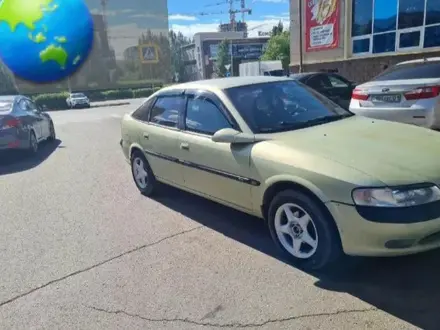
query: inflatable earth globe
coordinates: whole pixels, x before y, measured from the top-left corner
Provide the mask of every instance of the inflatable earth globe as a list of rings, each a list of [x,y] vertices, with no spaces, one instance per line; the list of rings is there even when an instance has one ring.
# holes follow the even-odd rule
[[[71,75],[84,63],[92,47],[93,41],[93,21],[90,13],[84,1],[80,0],[0,0],[0,59],[15,75],[23,79],[37,83],[46,83],[61,80]]]

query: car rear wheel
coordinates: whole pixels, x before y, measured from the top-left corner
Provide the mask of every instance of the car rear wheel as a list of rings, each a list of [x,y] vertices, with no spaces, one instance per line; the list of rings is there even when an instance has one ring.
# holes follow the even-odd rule
[[[142,194],[146,196],[150,196],[154,193],[156,184],[156,180],[154,175],[144,155],[140,151],[135,151],[131,158],[131,166],[133,178],[136,185],[138,189]]]
[[[52,141],[56,140],[56,134],[53,122],[50,122],[50,126],[49,128],[50,134],[48,140]]]
[[[37,153],[39,148],[35,133],[32,130],[30,133],[29,142],[29,146],[28,153],[32,155]]]
[[[339,234],[332,218],[323,210],[323,206],[305,194],[291,190],[286,190],[277,194],[272,201],[269,208],[268,219],[269,227],[272,238],[280,251],[290,261],[296,265],[306,270],[316,270],[327,268],[332,265],[343,255]]]

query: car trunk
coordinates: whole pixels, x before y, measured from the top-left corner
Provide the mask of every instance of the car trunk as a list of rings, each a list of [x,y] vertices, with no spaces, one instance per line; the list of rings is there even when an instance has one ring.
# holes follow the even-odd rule
[[[440,79],[436,78],[431,78],[427,79],[390,80],[386,81],[373,81],[356,87],[356,91],[361,91],[361,93],[369,97],[365,100],[360,100],[360,105],[363,107],[377,107],[384,108],[388,107],[393,108],[409,108],[420,100],[419,93],[425,93],[432,90],[432,94],[432,98],[437,97],[440,84]],[[432,88],[437,89],[433,91]]]

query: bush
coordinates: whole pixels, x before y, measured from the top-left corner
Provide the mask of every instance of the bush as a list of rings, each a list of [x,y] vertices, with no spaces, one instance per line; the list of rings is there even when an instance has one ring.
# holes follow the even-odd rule
[[[34,96],[33,99],[36,104],[40,106],[46,105],[48,109],[56,110],[68,108],[67,107],[66,99],[68,98],[69,94],[68,92],[64,92],[62,93],[58,93],[42,94]]]
[[[151,88],[143,88],[141,89],[137,89],[133,90],[133,94],[134,98],[146,98],[152,95],[153,93],[153,89]]]
[[[125,90],[110,90],[102,92],[102,96],[103,95],[105,100],[125,99],[132,98],[134,97],[133,91],[131,89]]]

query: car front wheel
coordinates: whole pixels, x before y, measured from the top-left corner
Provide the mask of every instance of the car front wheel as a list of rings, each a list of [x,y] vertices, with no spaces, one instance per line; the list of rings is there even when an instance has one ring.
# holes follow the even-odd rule
[[[131,158],[131,163],[132,175],[135,183],[138,189],[143,195],[147,196],[151,196],[154,192],[156,184],[156,180],[154,175],[144,155],[140,151],[135,151]]]
[[[305,270],[317,270],[329,267],[343,255],[340,240],[339,233],[333,220],[329,214],[323,210],[323,206],[318,203],[307,195],[293,190],[286,190],[277,194],[272,201],[269,208],[268,221],[271,235],[276,245],[284,256],[294,264]]]

